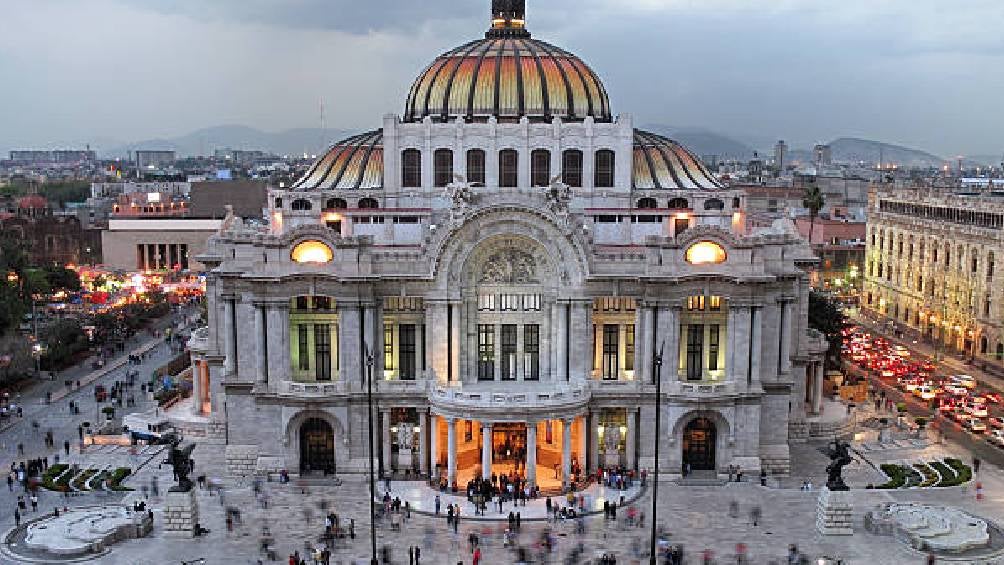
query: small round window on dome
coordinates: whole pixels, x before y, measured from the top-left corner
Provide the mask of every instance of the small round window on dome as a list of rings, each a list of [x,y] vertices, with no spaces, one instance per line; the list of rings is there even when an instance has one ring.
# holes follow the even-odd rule
[[[291,257],[294,262],[301,263],[310,263],[319,264],[331,262],[333,258],[333,253],[330,247],[321,241],[309,240],[298,244],[292,249]]]
[[[710,241],[701,241],[690,246],[686,252],[686,261],[693,265],[719,264],[725,262],[728,257],[724,248],[718,244]]]

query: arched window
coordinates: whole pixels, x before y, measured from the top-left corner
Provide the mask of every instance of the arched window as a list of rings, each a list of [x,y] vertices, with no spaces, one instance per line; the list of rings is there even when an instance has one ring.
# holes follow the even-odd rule
[[[358,204],[358,208],[363,209],[376,209],[380,207],[376,199],[372,198],[364,198],[359,200]]]
[[[567,150],[563,152],[562,165],[562,182],[568,186],[578,188],[582,187],[583,152],[577,150]]]
[[[312,206],[309,200],[303,199],[297,199],[292,202],[291,207],[292,211],[308,211],[312,209]]]
[[[717,198],[713,198],[708,200],[704,204],[704,209],[708,211],[715,210],[724,210],[724,202]]]
[[[434,187],[444,187],[451,183],[453,179],[453,152],[448,149],[437,149],[434,153]]]
[[[518,154],[516,150],[506,149],[499,152],[499,186],[511,188],[517,186],[518,180]]]
[[[402,186],[406,188],[416,188],[421,186],[421,154],[419,150],[415,149],[407,149],[402,152]]]
[[[467,152],[467,182],[484,186],[486,183],[486,155],[484,151],[479,149],[472,149]]]
[[[732,208],[735,209],[739,209],[741,206],[741,199],[738,197],[734,197],[732,200]]]
[[[531,186],[536,187],[545,187],[550,185],[550,151],[543,149],[538,149],[531,152]]]
[[[680,197],[676,197],[669,201],[668,206],[671,209],[689,209],[690,207],[688,200],[685,198]]]
[[[612,188],[614,185],[615,169],[615,153],[610,150],[605,149],[595,152],[594,186],[600,188]]]
[[[274,207],[277,209],[281,209],[283,205],[283,203],[282,198],[275,198],[274,201]]]
[[[653,209],[657,208],[657,203],[655,199],[650,197],[646,197],[638,200],[636,204],[636,208],[641,209]]]
[[[347,209],[347,203],[345,199],[339,198],[332,198],[327,200],[326,205],[326,209]]]

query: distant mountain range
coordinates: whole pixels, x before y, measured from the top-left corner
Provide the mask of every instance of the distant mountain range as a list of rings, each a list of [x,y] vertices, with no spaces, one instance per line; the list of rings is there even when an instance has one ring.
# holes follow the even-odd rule
[[[313,155],[321,153],[333,143],[350,135],[349,130],[333,129],[305,128],[292,129],[279,132],[268,132],[236,124],[206,128],[177,138],[146,140],[116,147],[102,153],[102,157],[125,157],[137,150],[175,150],[179,157],[211,155],[217,149],[261,150],[280,155]]]
[[[180,137],[148,140],[126,144],[97,144],[101,158],[126,157],[138,149],[160,149],[176,151],[180,157],[211,155],[215,149],[261,150],[279,155],[314,155],[322,153],[331,144],[352,134],[353,130],[337,129],[299,128],[276,132],[267,132],[242,125],[225,125],[202,129]],[[768,136],[728,135],[697,127],[676,126],[661,124],[645,124],[642,129],[667,136],[681,143],[699,156],[715,155],[720,159],[749,160],[756,152],[765,159],[773,157],[773,143]],[[897,164],[902,167],[940,167],[949,162],[944,158],[921,150],[866,139],[842,137],[830,142],[833,161],[837,163],[877,163],[881,157],[884,162]],[[791,163],[812,164],[812,147],[790,147],[788,157]],[[968,156],[963,161],[968,165],[1000,165],[1002,156]]]

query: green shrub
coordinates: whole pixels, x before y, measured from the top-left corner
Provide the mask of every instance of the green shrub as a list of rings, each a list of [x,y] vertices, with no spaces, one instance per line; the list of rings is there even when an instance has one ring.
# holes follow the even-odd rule
[[[874,488],[883,489],[896,489],[901,488],[906,484],[907,476],[907,472],[901,465],[893,464],[882,464],[880,467],[883,472],[889,477],[889,481]]]
[[[42,476],[41,483],[44,488],[54,491],[60,490],[56,483],[56,479],[70,467],[65,464],[55,464],[50,466]]]
[[[89,490],[87,486],[87,481],[93,476],[99,472],[95,469],[89,469],[79,474],[72,482],[72,486],[77,490],[85,491]]]
[[[956,485],[950,485],[953,486],[960,485],[968,482],[972,480],[972,468],[958,459],[954,458],[945,458],[945,462],[954,470],[957,475],[957,480]]]
[[[123,467],[124,468],[118,468],[112,473],[106,483],[107,487],[111,490],[116,491],[131,491],[131,488],[121,486],[121,482],[131,474],[131,469]]]
[[[924,476],[924,481],[918,486],[925,487],[930,487],[936,485],[941,479],[940,475],[929,466],[923,463],[917,463],[912,466],[919,471]]]

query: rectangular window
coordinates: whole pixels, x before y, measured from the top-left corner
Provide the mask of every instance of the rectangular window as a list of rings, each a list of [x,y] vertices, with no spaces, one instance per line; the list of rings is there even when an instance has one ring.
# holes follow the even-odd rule
[[[692,296],[688,297],[688,310],[695,311],[704,311],[706,308],[706,297],[702,295],[703,296]]]
[[[546,150],[534,150],[531,154],[531,185],[535,187],[545,187],[550,185],[550,152]]]
[[[475,149],[467,151],[467,182],[474,184],[478,184],[484,187],[486,180],[485,151]]]
[[[308,371],[310,367],[309,359],[308,340],[308,330],[307,325],[297,325],[298,343],[298,357],[299,361],[298,366],[301,371]]]
[[[625,326],[625,370],[634,370],[635,346],[635,324],[629,324]]]
[[[540,311],[540,295],[536,294],[530,295],[523,295],[523,310],[528,311]]]
[[[479,311],[494,311],[496,308],[496,294],[480,294],[478,298],[478,307]]]
[[[394,328],[393,324],[384,324],[383,328],[384,334],[384,369],[390,371],[395,370],[394,355]]]
[[[513,324],[503,324],[501,327],[501,380],[516,380],[517,366],[517,326]]]
[[[689,324],[687,332],[687,345],[686,362],[687,380],[702,380],[702,364],[704,324]]]
[[[689,219],[685,218],[674,218],[674,232],[676,236],[683,234],[689,227]]]
[[[618,376],[618,338],[619,326],[615,324],[603,324],[602,363],[602,376],[604,380],[617,380]]]
[[[502,150],[499,155],[499,187],[516,187],[518,182],[518,153],[514,150]]]
[[[562,174],[562,182],[571,187],[577,188],[582,187],[583,153],[577,150],[567,150],[563,153]]]
[[[721,296],[710,296],[710,310],[715,311],[721,311]]]
[[[713,371],[718,370],[719,366],[718,357],[719,359],[720,335],[720,327],[717,323],[710,326],[709,345],[709,353],[708,368]]]
[[[299,296],[295,298],[295,310],[308,310],[308,297],[304,296]]]
[[[494,363],[495,359],[494,336],[494,325],[488,324],[480,324],[478,327],[478,380],[494,380]]]
[[[524,380],[539,380],[539,325],[533,324],[524,325]]]
[[[330,326],[326,324],[314,324],[314,331],[315,375],[317,381],[331,381],[331,349]]]
[[[500,297],[500,307],[502,311],[517,311],[520,309],[521,301],[521,296],[514,294],[502,294]]]
[[[399,378],[403,380],[414,380],[416,377],[416,360],[417,356],[416,337],[416,326],[413,324],[403,324],[398,326],[399,336],[399,349],[398,353],[399,367]]]
[[[595,154],[594,186],[598,188],[612,188],[614,185],[615,169],[615,155],[613,151],[609,150],[598,150]]]
[[[436,187],[446,187],[453,179],[453,154],[451,150],[447,149],[437,149],[434,153],[434,183]]]

